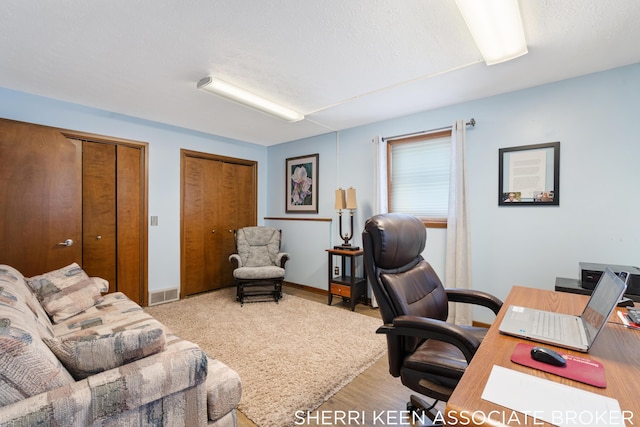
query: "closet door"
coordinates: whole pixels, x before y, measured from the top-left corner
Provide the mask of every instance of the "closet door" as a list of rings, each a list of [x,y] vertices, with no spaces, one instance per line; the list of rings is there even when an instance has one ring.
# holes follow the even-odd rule
[[[189,295],[206,291],[220,287],[216,284],[220,275],[220,264],[219,259],[224,253],[218,250],[218,243],[224,236],[225,231],[218,222],[220,205],[216,201],[215,194],[221,186],[221,162],[194,157],[187,157],[184,161],[184,171],[183,194],[182,272],[183,294]]]
[[[182,292],[183,296],[194,294],[233,285],[232,266],[228,259],[229,255],[235,252],[234,229],[256,224],[256,171],[257,165],[253,162],[210,155],[183,150],[182,165]]]
[[[89,275],[104,278],[109,281],[109,292],[123,292],[132,300],[144,305],[143,297],[142,214],[142,158],[140,149],[123,145],[88,141],[83,141],[83,267]]]
[[[81,144],[69,140],[56,129],[8,120],[0,119],[0,217],[0,262],[15,267],[26,277],[32,276],[63,267],[73,262],[82,263],[82,243]]]
[[[229,254],[235,253],[235,241],[234,230],[247,226],[256,225],[256,187],[254,171],[254,167],[250,165],[222,162],[223,187],[217,190],[215,195],[217,202],[221,208],[219,214],[219,221],[226,232],[220,236],[216,246],[218,259],[226,259],[227,263],[222,263],[220,267],[220,276],[224,282],[222,286],[233,285],[233,266],[228,260]]]
[[[146,196],[146,144],[132,141],[8,120],[0,118],[0,244],[0,263],[10,264],[28,277],[63,267],[73,262],[77,263],[91,275],[105,278],[110,284],[110,291],[120,291],[142,305],[146,305],[147,251]]]
[[[116,151],[117,155],[116,168],[117,207],[116,211],[117,233],[117,290],[124,293],[132,300],[145,305],[143,268],[144,264],[144,225],[146,221],[143,202],[144,198],[143,189],[144,170],[142,153],[139,148],[122,145],[118,145]]]
[[[109,293],[117,290],[116,214],[116,145],[83,141],[83,247],[83,267],[89,275],[103,278],[109,282]]]

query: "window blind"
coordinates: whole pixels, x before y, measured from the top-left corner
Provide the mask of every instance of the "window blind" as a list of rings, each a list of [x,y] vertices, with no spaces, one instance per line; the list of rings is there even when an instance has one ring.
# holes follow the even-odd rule
[[[444,137],[431,138],[418,141],[394,143],[390,145],[390,211],[407,213],[422,218],[446,218],[448,213],[451,136],[449,135]]]

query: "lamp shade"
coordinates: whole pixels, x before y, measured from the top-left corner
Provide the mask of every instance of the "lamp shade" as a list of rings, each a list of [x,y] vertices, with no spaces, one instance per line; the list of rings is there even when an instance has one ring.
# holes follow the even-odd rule
[[[335,209],[338,210],[342,210],[346,208],[346,201],[345,190],[340,188],[335,191]]]
[[[350,209],[353,210],[357,209],[356,194],[356,190],[352,187],[351,187],[347,189],[346,200],[346,209]]]

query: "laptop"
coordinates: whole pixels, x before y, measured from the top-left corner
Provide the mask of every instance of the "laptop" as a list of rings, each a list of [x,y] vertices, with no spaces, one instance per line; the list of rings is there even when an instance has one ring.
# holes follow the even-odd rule
[[[501,333],[583,352],[588,352],[599,333],[604,327],[609,317],[626,290],[626,283],[615,275],[611,269],[606,268],[596,286],[582,314],[578,316],[558,313],[510,305],[499,328]]]

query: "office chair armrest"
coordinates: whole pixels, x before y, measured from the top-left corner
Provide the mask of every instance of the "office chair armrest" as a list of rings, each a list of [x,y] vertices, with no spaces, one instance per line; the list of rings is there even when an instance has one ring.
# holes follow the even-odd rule
[[[231,254],[228,259],[233,264],[234,268],[234,269],[242,267],[242,262],[240,256],[237,254]]]
[[[432,339],[449,343],[456,346],[463,353],[466,360],[470,362],[480,344],[480,340],[460,326],[436,319],[413,316],[397,316],[391,325],[387,324],[379,328],[376,332],[380,333],[413,337],[424,339]]]
[[[445,288],[449,302],[454,302],[467,303],[486,307],[492,310],[497,315],[503,303],[501,300],[494,296],[485,292],[471,289],[453,288]]]
[[[278,253],[276,257],[276,259],[275,264],[279,266],[281,267],[279,268],[284,268],[286,261],[289,260],[290,257],[288,253]]]

